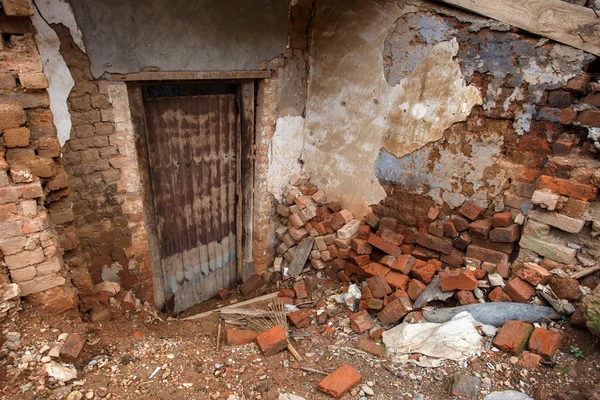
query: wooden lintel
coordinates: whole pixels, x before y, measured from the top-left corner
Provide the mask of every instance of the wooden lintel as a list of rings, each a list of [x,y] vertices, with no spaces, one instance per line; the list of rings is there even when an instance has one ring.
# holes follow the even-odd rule
[[[582,50],[600,56],[600,19],[592,9],[558,0],[497,0],[493,1],[471,0],[437,0],[486,17],[494,19],[527,31]]]
[[[151,71],[123,74],[106,73],[105,75],[108,80],[115,81],[174,81],[197,80],[236,80],[259,79],[271,77],[271,70],[249,70],[247,71]]]

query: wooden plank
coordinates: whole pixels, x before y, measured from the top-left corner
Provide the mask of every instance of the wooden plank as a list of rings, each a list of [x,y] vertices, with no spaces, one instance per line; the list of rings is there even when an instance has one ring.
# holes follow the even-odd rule
[[[241,196],[242,198],[241,205],[243,209],[241,213],[242,223],[242,229],[236,233],[240,235],[242,242],[242,248],[241,250],[242,262],[241,268],[238,264],[238,282],[242,282],[250,278],[254,272],[253,263],[253,237],[254,191],[254,164],[255,130],[255,95],[254,91],[255,85],[255,81],[247,81],[240,84],[238,90],[238,97],[240,113],[240,118],[241,130],[239,139],[242,152],[237,154],[240,158],[240,178],[242,189]]]
[[[590,267],[586,269],[582,270],[571,275],[571,278],[578,279],[580,279],[592,274],[598,271],[600,271],[600,264],[596,266]]]
[[[261,296],[241,302],[230,305],[212,310],[184,318],[181,320],[195,320],[200,319],[213,314],[217,312],[221,312],[223,310],[227,310],[248,305],[278,297],[279,292],[275,292],[265,295]]]
[[[290,264],[288,271],[288,275],[295,278],[299,275],[305,265],[307,260],[314,245],[314,238],[310,237],[304,239],[299,245],[295,255]]]
[[[112,81],[175,81],[198,80],[228,80],[255,79],[271,78],[271,70],[249,70],[247,71],[149,71],[123,74],[105,73],[104,77]]]
[[[588,52],[600,56],[600,18],[589,8],[568,3],[558,0],[500,0],[492,1],[470,0],[437,0],[514,26],[527,31]]]

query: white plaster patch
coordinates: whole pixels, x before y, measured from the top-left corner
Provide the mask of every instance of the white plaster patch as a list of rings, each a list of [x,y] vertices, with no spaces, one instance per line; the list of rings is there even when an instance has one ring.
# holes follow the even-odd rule
[[[317,182],[327,182],[321,186],[331,200],[343,199],[345,204],[358,218],[368,212],[370,205],[377,203],[386,196],[375,175],[374,164],[380,148],[384,147],[400,158],[442,137],[444,130],[454,123],[466,119],[474,104],[481,104],[481,95],[475,87],[466,85],[454,56],[459,48],[456,41],[439,43],[411,74],[394,87],[389,86],[383,73],[383,56],[384,44],[389,29],[401,15],[419,10],[415,5],[404,4],[402,9],[395,3],[387,2],[381,5],[372,0],[348,0],[342,1],[318,2],[309,81],[304,134],[306,142],[303,154],[303,160]]]
[[[83,40],[82,32],[80,30],[77,24],[71,5],[63,0],[36,0],[35,4],[37,8],[49,24],[53,23],[62,24],[68,28],[75,43],[84,53],[86,52]]]
[[[69,94],[74,85],[74,82],[70,72],[59,50],[60,46],[60,42],[55,32],[40,15],[36,7],[32,20],[35,30],[35,36],[37,45],[41,56],[44,73],[48,80],[48,91],[50,102],[50,107],[53,117],[53,122],[57,132],[57,137],[62,147],[69,138],[72,126],[67,101]]]
[[[301,159],[304,142],[303,132],[304,124],[304,118],[297,116],[285,116],[277,119],[276,124],[276,129],[269,147],[269,164],[267,180],[269,192],[274,195],[276,199],[281,200],[282,192],[283,187],[289,183],[289,179],[292,174],[301,171],[300,159]]]

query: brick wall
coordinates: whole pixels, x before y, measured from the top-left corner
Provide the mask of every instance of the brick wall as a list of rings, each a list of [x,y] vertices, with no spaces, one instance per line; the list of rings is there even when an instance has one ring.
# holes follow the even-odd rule
[[[70,183],[70,199],[73,204],[72,218],[80,244],[81,261],[86,264],[94,284],[107,280],[118,281],[127,289],[133,289],[142,300],[152,300],[152,286],[147,239],[142,214],[140,181],[128,100],[126,84],[94,79],[91,74],[88,57],[75,44],[66,27],[54,25],[55,30],[61,41],[61,53],[73,77],[75,84],[68,98],[69,108],[73,127],[70,138],[63,148],[64,160]]]
[[[60,312],[78,306],[77,290],[71,285],[71,278],[63,262],[63,249],[73,249],[78,245],[71,226],[72,216],[67,175],[62,163],[59,143],[49,107],[48,86],[35,40],[30,18],[34,14],[31,1],[19,1],[3,2],[5,7],[0,13],[0,94],[0,129],[2,133],[0,148],[0,245],[2,265],[11,281],[18,284],[22,295],[32,302],[45,307],[51,311]],[[69,269],[75,274],[79,271],[76,266]],[[82,294],[90,289],[82,285]]]

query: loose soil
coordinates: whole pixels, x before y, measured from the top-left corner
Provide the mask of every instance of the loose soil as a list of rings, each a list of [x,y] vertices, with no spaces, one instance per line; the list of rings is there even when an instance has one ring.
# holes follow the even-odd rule
[[[231,394],[246,399],[277,399],[280,393],[294,393],[309,400],[331,398],[317,391],[317,385],[324,375],[302,371],[298,367],[306,367],[329,373],[345,363],[353,365],[363,376],[363,384],[368,384],[376,394],[370,399],[412,399],[415,394],[422,394],[425,399],[452,399],[448,394],[448,379],[455,373],[474,375],[482,380],[481,400],[489,392],[513,389],[533,395],[536,390],[544,390],[543,396],[560,395],[559,399],[590,399],[600,395],[600,354],[597,338],[585,331],[566,325],[559,326],[563,334],[563,345],[554,358],[532,371],[516,366],[514,356],[492,349],[462,366],[455,362],[446,362],[441,368],[423,368],[412,365],[395,365],[387,358],[379,358],[356,349],[356,342],[361,336],[350,331],[346,308],[341,304],[339,313],[325,325],[312,324],[298,331],[311,336],[292,340],[295,347],[306,359],[301,365],[286,351],[265,359],[254,344],[237,347],[226,346],[222,333],[220,349],[216,351],[217,333],[220,316],[216,314],[198,321],[183,321],[181,317],[247,299],[238,294],[226,301],[210,300],[175,318],[160,315],[156,318],[148,308],[132,312],[128,311],[120,301],[122,294],[110,306],[113,317],[110,321],[101,323],[83,322],[77,313],[51,317],[28,305],[13,319],[3,323],[2,342],[7,332],[16,331],[22,334],[20,349],[9,352],[1,342],[0,399],[64,399],[74,390],[80,390],[86,398],[135,399],[227,399]],[[18,366],[18,360],[28,351],[33,354],[45,344],[53,346],[60,333],[82,333],[87,340],[83,352],[75,363],[78,373],[78,379],[62,386],[47,377],[41,361]],[[313,276],[307,276],[311,298],[318,303],[333,294],[342,293],[345,288],[330,284]],[[342,398],[360,399],[360,386]],[[577,359],[571,352],[576,347],[583,357]],[[272,292],[278,289],[272,286],[255,295]],[[22,387],[30,382],[32,390],[23,392]],[[150,376],[157,367],[161,368],[151,380]],[[335,333],[328,333],[325,326],[330,326]]]

